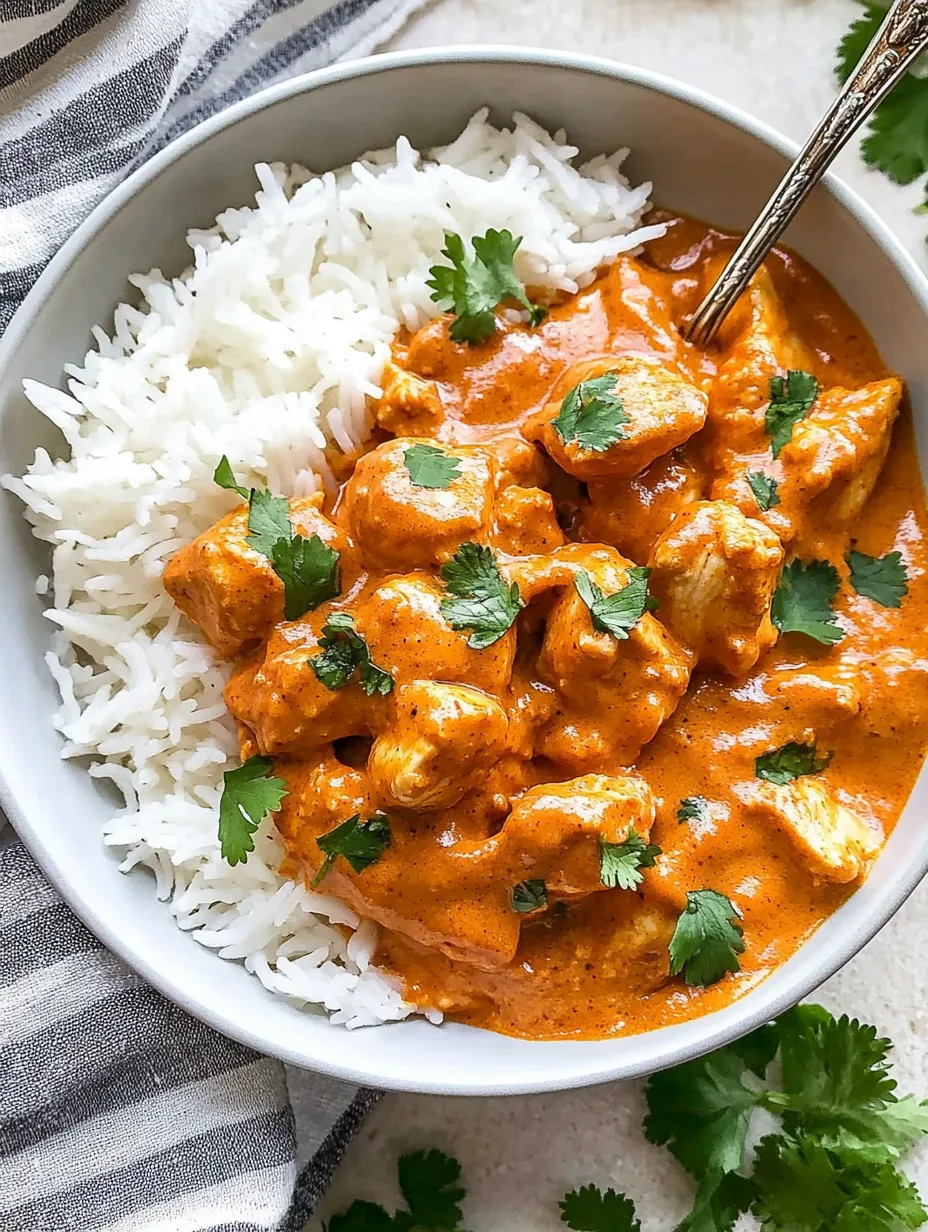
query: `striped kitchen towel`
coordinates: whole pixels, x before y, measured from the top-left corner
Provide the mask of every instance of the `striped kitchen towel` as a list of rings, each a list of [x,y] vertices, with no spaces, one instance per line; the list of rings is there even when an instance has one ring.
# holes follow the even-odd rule
[[[320,1077],[301,1083],[297,1135],[282,1066],[222,1037],[167,1003],[104,949],[62,903],[7,828],[0,845],[0,1232],[296,1232],[309,1216],[349,1140],[376,1096]],[[0,332],[54,251],[105,193],[172,137],[268,83],[339,59],[365,54],[393,32],[421,0],[218,0],[0,0]]]
[[[273,82],[338,60],[366,54],[396,30],[422,0],[275,0],[0,0],[0,333],[54,251],[98,201],[127,174],[167,142],[220,109]]]
[[[376,1096],[321,1077],[301,1084],[300,1155],[309,1161],[298,1175],[295,1127],[282,1065],[224,1038],[164,1000],[97,942],[55,894],[22,846],[13,839],[0,849],[0,1232],[298,1232],[320,1198],[341,1155]]]

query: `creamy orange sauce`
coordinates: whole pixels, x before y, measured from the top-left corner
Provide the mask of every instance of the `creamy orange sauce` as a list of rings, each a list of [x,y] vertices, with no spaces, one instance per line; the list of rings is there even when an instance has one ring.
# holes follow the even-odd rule
[[[708,353],[685,344],[678,328],[711,283],[733,240],[694,221],[675,219],[641,258],[622,258],[590,287],[555,307],[537,329],[499,321],[496,335],[477,348],[451,343],[444,317],[397,346],[375,417],[387,441],[359,460],[331,515],[313,498],[290,501],[296,533],[318,536],[340,553],[341,594],[295,621],[283,621],[283,587],[265,559],[246,545],[247,510],[240,507],[170,561],[164,581],[180,607],[222,653],[239,661],[226,698],[240,725],[243,755],[268,754],[290,790],[277,819],[297,875],[313,876],[323,864],[317,839],[353,815],[387,814],[392,844],[361,872],[337,859],[321,887],[383,924],[377,961],[402,981],[409,999],[478,1025],[531,1038],[597,1037],[649,1029],[724,1005],[777,966],[853,891],[905,803],[924,757],[928,682],[926,512],[910,418],[862,326],[823,279],[793,253],[774,252]],[[513,627],[488,648],[475,649],[443,619],[441,567],[464,541],[490,546],[507,583],[517,583],[526,605]],[[689,890],[725,893],[743,914],[745,949],[738,972],[703,990],[669,977],[667,945]],[[842,579],[835,609],[846,636],[830,649],[797,634],[776,636],[767,611],[784,559],[830,560]],[[561,401],[578,380],[619,371],[629,423],[626,440],[604,453],[571,449],[550,427]],[[368,697],[358,684],[327,690],[312,670],[326,618],[335,610],[350,612],[376,663],[394,678],[390,695]],[[659,605],[622,642],[592,628],[573,581],[584,570],[609,594],[622,589],[629,565],[650,565]],[[793,816],[790,792],[774,794],[755,777],[755,758],[792,741],[814,743],[830,764],[805,781],[824,820],[812,839]],[[775,461],[763,423],[771,376],[810,371],[819,381],[820,397]],[[881,606],[851,589],[845,557],[852,547],[870,555],[901,551],[910,585],[899,609]],[[598,841],[619,842],[631,828],[663,850],[638,890],[604,889],[599,878]],[[411,487],[403,459],[409,438],[439,442],[460,464],[446,492]],[[546,880],[548,909],[523,915],[511,910],[511,888],[525,877]],[[752,469],[777,478],[780,504],[761,512],[745,480]],[[708,803],[700,821],[678,822],[680,802],[698,795]],[[725,587],[701,597],[714,561]]]

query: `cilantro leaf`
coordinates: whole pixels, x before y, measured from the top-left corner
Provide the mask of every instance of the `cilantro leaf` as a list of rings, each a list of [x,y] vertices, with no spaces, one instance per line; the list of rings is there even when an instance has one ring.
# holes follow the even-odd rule
[[[771,447],[774,459],[778,457],[782,449],[790,441],[795,424],[805,417],[818,396],[818,384],[816,378],[804,370],[789,370],[785,379],[778,375],[770,378],[770,398],[765,417],[766,430],[771,439]]]
[[[650,845],[631,828],[626,838],[620,843],[607,842],[600,837],[600,875],[602,884],[610,888],[635,889],[644,879],[640,869],[654,866],[656,857],[663,853],[658,845]]]
[[[381,1205],[362,1200],[355,1200],[344,1213],[333,1215],[328,1224],[324,1226],[324,1232],[395,1232],[394,1220]]]
[[[814,744],[796,742],[794,741],[759,756],[755,760],[755,773],[757,777],[778,785],[783,785],[797,778],[817,773],[826,768],[833,756],[830,752],[820,757]]]
[[[866,162],[880,170],[896,183],[905,185],[912,182],[928,170],[928,81],[907,74],[877,108],[870,120],[867,135],[861,145],[861,151]]]
[[[634,1203],[623,1194],[616,1193],[611,1187],[604,1194],[595,1186],[591,1184],[566,1194],[559,1203],[562,1221],[575,1232],[641,1232],[641,1225],[636,1217]]]
[[[452,598],[441,600],[441,613],[454,630],[470,630],[467,644],[474,649],[483,649],[493,644],[509,630],[524,605],[517,582],[507,585],[501,575],[492,552],[488,547],[469,542],[461,545],[452,559],[442,566],[441,575]]]
[[[652,1075],[647,1081],[646,1096],[649,1111],[644,1122],[644,1132],[648,1142],[666,1146],[690,1174],[699,1178],[712,1171],[721,1174],[737,1171],[743,1163],[746,1138],[751,1112],[761,1101],[763,1090],[756,1086],[746,1086],[743,1080],[747,1070],[762,1078],[777,1049],[777,1036],[773,1029],[765,1027],[743,1039],[700,1058]]]
[[[433,490],[446,490],[458,475],[460,470],[460,459],[451,456],[441,449],[428,444],[417,443],[408,447],[404,453],[404,460],[411,483],[415,486]]]
[[[741,1214],[749,1210],[757,1195],[757,1189],[752,1180],[734,1172],[721,1173],[716,1169],[708,1171],[700,1180],[694,1199],[693,1209],[676,1228],[674,1232],[733,1232],[735,1222]]]
[[[900,1228],[914,1229],[928,1221],[928,1216],[913,1184],[890,1164],[874,1164],[833,1153],[807,1137],[782,1134],[763,1137],[756,1150],[753,1175],[760,1191],[754,1208],[766,1232],[899,1232]]]
[[[687,823],[693,821],[704,823],[709,820],[708,803],[705,797],[699,795],[683,799],[677,810],[676,816],[679,823]]]
[[[768,511],[781,503],[778,493],[778,484],[775,479],[759,471],[752,471],[747,473],[747,481],[761,511]]]
[[[249,497],[248,534],[247,543],[253,549],[271,560],[273,549],[279,540],[289,541],[294,537],[289,515],[289,503],[286,498],[273,496],[267,489],[252,489]]]
[[[837,569],[828,561],[814,560],[806,564],[796,558],[784,568],[772,602],[771,617],[774,625],[783,633],[801,633],[825,645],[832,645],[844,638],[846,632],[837,622],[832,606],[841,584]]]
[[[399,1185],[409,1209],[408,1218],[403,1211],[396,1215],[395,1229],[416,1229],[422,1232],[440,1232],[457,1229],[462,1216],[459,1204],[466,1192],[459,1186],[461,1170],[459,1162],[436,1149],[405,1154],[399,1160],[398,1167]]]
[[[622,589],[607,597],[586,572],[579,571],[574,576],[575,587],[580,597],[590,610],[593,627],[598,631],[609,634],[619,640],[627,639],[631,630],[646,611],[654,610],[657,602],[648,595],[648,583],[651,571],[647,568],[634,566],[627,570],[628,581]]]
[[[330,613],[323,625],[319,643],[323,651],[309,661],[318,680],[327,688],[336,691],[347,686],[358,668],[361,687],[369,697],[375,693],[386,697],[395,686],[391,674],[374,663],[365,639],[356,631],[354,619],[348,612]]]
[[[529,311],[530,323],[535,326],[544,318],[547,310],[530,302],[521,283],[515,275],[513,258],[522,240],[507,230],[497,231],[490,228],[485,236],[473,238],[474,258],[468,258],[462,237],[446,232],[443,255],[451,262],[451,266],[432,266],[429,271],[431,278],[426,283],[432,290],[431,298],[444,309],[452,309],[456,317],[449,330],[450,340],[474,345],[486,341],[496,329],[495,308],[507,299],[515,300]]]
[[[322,603],[337,596],[340,590],[339,554],[315,534],[307,537],[298,534],[289,539],[279,538],[271,549],[270,558],[273,568],[285,586],[285,620],[296,620]]]
[[[278,811],[287,793],[284,780],[270,775],[273,765],[271,759],[261,756],[252,756],[235,769],[223,773],[224,783],[219,812],[219,835],[222,858],[232,865],[245,862],[250,852],[254,850],[253,833],[269,813]]]
[[[545,908],[548,902],[546,885],[543,879],[529,879],[514,886],[510,893],[510,908],[517,913],[528,913]]]
[[[214,472],[213,481],[221,488],[237,492],[243,500],[248,500],[250,495],[249,489],[237,485],[231,465],[226,455],[222,455]]]
[[[739,972],[740,966],[737,955],[744,953],[743,929],[736,921],[740,919],[740,913],[735,905],[724,895],[710,889],[687,892],[687,907],[680,916],[669,945],[670,975],[683,974],[685,984],[692,986],[708,986],[720,980],[725,974]]]
[[[558,416],[550,422],[564,444],[577,443],[581,448],[603,453],[626,436],[622,426],[630,422],[621,398],[614,392],[619,381],[615,373],[608,372],[600,376],[582,381],[569,391],[562,401]]]
[[[311,882],[313,888],[319,885],[328,873],[337,858],[342,855],[356,873],[360,873],[381,858],[391,843],[391,831],[388,817],[380,811],[362,822],[358,813],[315,840],[325,855],[325,860]]]
[[[852,550],[847,557],[851,584],[857,594],[871,599],[885,607],[900,608],[902,599],[908,592],[908,576],[900,551],[892,551],[881,557],[874,557]]]

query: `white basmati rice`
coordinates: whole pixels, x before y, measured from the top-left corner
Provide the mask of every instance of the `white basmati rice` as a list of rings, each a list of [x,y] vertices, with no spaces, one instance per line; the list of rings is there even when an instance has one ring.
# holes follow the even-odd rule
[[[334,1021],[351,1027],[404,1017],[412,1008],[370,963],[377,930],[340,903],[279,875],[282,845],[271,824],[262,826],[247,864],[231,867],[220,859],[216,827],[223,770],[237,763],[237,741],[221,695],[229,670],[176,611],[159,581],[165,559],[229,509],[229,497],[211,481],[218,458],[225,453],[237,474],[286,494],[304,494],[332,481],[322,450],[329,440],[346,449],[365,439],[383,365],[398,326],[415,329],[436,311],[425,282],[450,230],[469,238],[494,226],[523,236],[516,271],[530,285],[571,292],[590,282],[599,267],[663,230],[639,226],[651,185],[631,187],[620,172],[625,150],[574,169],[575,148],[518,115],[511,130],[496,130],[480,111],[451,145],[422,157],[404,140],[338,171],[315,177],[302,167],[258,164],[256,207],[227,209],[210,231],[190,231],[193,266],[172,280],[157,270],[131,278],[145,302],[117,307],[111,338],[100,329],[82,367],[68,366],[68,393],[27,380],[26,395],[62,432],[72,456],[56,461],[40,449],[24,478],[5,476],[2,483],[24,500],[35,534],[53,547],[52,576],[37,579],[37,593],[54,592],[47,614],[56,628],[46,660],[63,699],[53,721],[64,737],[63,757],[91,756],[91,775],[113,783],[126,802],[105,827],[103,841],[125,851],[123,870],[147,866],[178,925],[225,958],[241,960],[268,988],[300,1005],[324,1006]]]

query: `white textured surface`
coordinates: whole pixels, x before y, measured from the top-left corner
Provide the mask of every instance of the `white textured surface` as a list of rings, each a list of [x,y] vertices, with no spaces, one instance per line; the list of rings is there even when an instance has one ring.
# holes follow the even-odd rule
[[[552,1232],[560,1226],[555,1203],[567,1188],[589,1181],[626,1190],[636,1201],[645,1232],[669,1231],[685,1209],[689,1183],[666,1153],[644,1144],[640,1131],[643,1102],[638,1085],[614,1084],[586,1090],[542,1096],[483,1099],[386,1095],[346,1155],[321,1212],[325,1218],[359,1196],[395,1204],[395,1160],[400,1151],[438,1145],[461,1159],[468,1191],[464,1225],[479,1232]],[[655,69],[701,87],[744,108],[795,139],[802,139],[826,105],[835,85],[830,71],[837,41],[858,7],[848,0],[560,0],[438,0],[392,41],[397,48],[467,42],[521,43],[600,54]],[[928,887],[926,883],[884,931],[820,993],[829,1007],[871,1020],[896,1041],[899,1085],[928,1097],[928,969]],[[928,219],[913,217],[909,210],[921,199],[917,188],[901,190],[864,168],[855,151],[846,151],[837,168],[897,232],[925,268]],[[928,1151],[920,1152],[908,1169],[928,1194]]]

